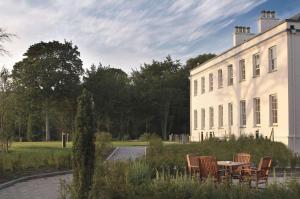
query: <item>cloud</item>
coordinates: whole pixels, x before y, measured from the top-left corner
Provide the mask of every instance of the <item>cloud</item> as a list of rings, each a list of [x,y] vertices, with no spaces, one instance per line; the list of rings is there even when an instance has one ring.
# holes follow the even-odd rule
[[[202,48],[201,41],[232,23],[235,17],[247,12],[267,0],[228,0],[224,1],[214,0],[203,0],[199,1],[187,0],[146,1],[146,0],[127,1],[101,0],[103,1],[89,0],[83,1],[79,0],[69,1],[58,0],[52,1],[29,1],[12,0],[0,2],[1,11],[0,16],[3,26],[10,32],[17,34],[19,38],[6,45],[12,56],[8,57],[0,57],[0,61],[10,67],[17,61],[22,59],[22,55],[31,44],[41,41],[71,39],[79,48],[86,68],[92,63],[96,63],[100,61],[105,65],[109,64],[116,67],[120,67],[128,72],[139,65],[152,59],[160,59],[169,54],[177,58],[184,58]]]

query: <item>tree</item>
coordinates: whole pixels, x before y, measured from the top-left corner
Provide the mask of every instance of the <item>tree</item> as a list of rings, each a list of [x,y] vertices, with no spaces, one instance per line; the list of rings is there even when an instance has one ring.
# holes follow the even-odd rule
[[[128,118],[129,110],[129,81],[128,77],[126,73],[120,69],[105,67],[100,64],[97,68],[93,65],[90,70],[87,70],[87,75],[84,79],[84,87],[88,89],[93,95],[94,100],[96,105],[95,107],[97,128],[98,131],[106,131],[112,133],[114,137],[119,137],[119,139],[123,135],[128,123],[129,117]]]
[[[81,96],[78,99],[78,103],[76,119],[76,130],[73,136],[73,176],[74,190],[74,194],[73,198],[84,199],[88,198],[89,192],[91,188],[94,169],[95,150],[94,135],[95,131],[94,118],[93,110],[94,112],[93,101],[91,93],[84,89]]]
[[[41,42],[33,45],[26,51],[24,59],[14,65],[12,75],[17,86],[22,87],[20,90],[30,98],[35,103],[41,104],[44,114],[45,129],[46,135],[45,137],[46,141],[50,140],[50,126],[49,121],[50,115],[50,109],[54,107],[55,108],[54,104],[67,99],[71,100],[76,98],[80,81],[80,77],[83,73],[82,62],[79,57],[80,55],[77,46],[73,46],[72,42],[67,42],[61,43],[57,41],[53,41],[51,42]]]
[[[7,152],[8,150],[8,144],[9,140],[13,137],[14,125],[14,121],[13,116],[14,118],[13,109],[13,100],[12,85],[9,72],[6,68],[2,68],[0,72],[0,143],[2,150]]]
[[[189,71],[190,70],[203,63],[211,59],[217,55],[209,53],[207,54],[201,54],[194,58],[191,58],[186,61],[186,67]]]
[[[8,51],[4,49],[3,45],[1,45],[1,43],[5,42],[6,41],[10,41],[11,37],[15,36],[16,35],[7,32],[2,28],[0,28],[0,50],[0,55],[4,55],[4,54],[8,53]]]

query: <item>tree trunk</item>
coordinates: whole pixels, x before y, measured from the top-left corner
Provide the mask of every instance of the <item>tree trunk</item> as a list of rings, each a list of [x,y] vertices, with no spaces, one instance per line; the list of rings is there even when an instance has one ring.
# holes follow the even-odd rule
[[[45,139],[46,141],[50,141],[50,135],[49,122],[49,118],[48,107],[47,106],[49,105],[46,105],[45,112],[45,127],[46,135]]]
[[[170,101],[166,102],[166,103],[164,107],[163,116],[162,127],[162,131],[163,139],[166,140],[168,136],[167,128],[168,124],[169,111],[171,110],[169,110],[170,106]]]

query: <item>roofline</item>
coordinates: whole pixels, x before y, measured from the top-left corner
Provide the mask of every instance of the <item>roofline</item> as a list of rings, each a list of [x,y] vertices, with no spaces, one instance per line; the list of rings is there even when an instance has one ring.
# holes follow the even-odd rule
[[[190,72],[206,64],[227,53],[228,52],[244,44],[245,43],[246,43],[257,37],[262,35],[269,31],[270,31],[280,25],[287,22],[296,22],[300,23],[298,20],[288,19],[284,19],[286,20],[283,20],[275,26],[263,32],[259,33],[247,40],[226,50],[212,58],[199,65],[194,68],[190,70]]]

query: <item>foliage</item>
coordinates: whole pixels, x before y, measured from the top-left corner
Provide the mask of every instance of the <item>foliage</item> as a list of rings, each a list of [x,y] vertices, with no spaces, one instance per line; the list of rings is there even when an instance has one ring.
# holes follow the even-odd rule
[[[4,29],[0,27],[0,56],[8,53],[7,49],[6,51],[5,49],[1,43],[8,41],[10,41],[10,39],[16,35],[9,33]]]
[[[141,141],[148,142],[150,140],[151,134],[149,133],[144,133],[140,135],[139,140]]]
[[[196,57],[188,59],[186,62],[186,67],[189,71],[190,70],[207,61],[211,59],[217,55],[213,54],[207,53],[209,54],[201,54]]]
[[[89,192],[91,188],[93,175],[94,171],[95,149],[95,134],[95,129],[93,107],[93,101],[91,93],[85,89],[84,89],[81,96],[78,99],[78,105],[76,119],[76,129],[75,133],[73,137],[73,167],[73,182],[75,191],[73,197],[79,199],[88,198]]]
[[[257,165],[261,157],[266,156],[272,156],[273,160],[273,166],[282,167],[286,167],[290,162],[293,157],[291,152],[283,143],[277,142],[273,142],[268,140],[262,139],[255,140],[255,139],[246,137],[242,137],[239,139],[230,139],[229,141],[219,140],[217,139],[207,140],[200,143],[193,143],[182,145],[183,144],[166,145],[162,146],[155,143],[154,144],[150,142],[150,147],[147,154],[147,160],[151,166],[151,168],[161,169],[164,168],[171,169],[172,173],[176,171],[176,169],[185,170],[186,159],[186,154],[205,155],[211,155],[216,156],[218,160],[232,160],[234,154],[241,152],[247,152],[251,154],[252,160]]]
[[[50,140],[50,127],[49,123],[50,119],[50,109],[54,107],[58,108],[57,102],[63,102],[67,99],[71,100],[75,98],[76,99],[78,87],[80,82],[80,76],[83,72],[82,66],[82,62],[79,57],[80,55],[77,46],[73,46],[72,42],[67,42],[61,43],[57,41],[53,41],[51,42],[42,42],[32,45],[26,52],[22,61],[16,63],[13,68],[12,74],[18,94],[27,97],[28,101],[38,104],[42,107],[44,114],[45,122],[46,140]],[[61,111],[65,109],[55,109]]]

